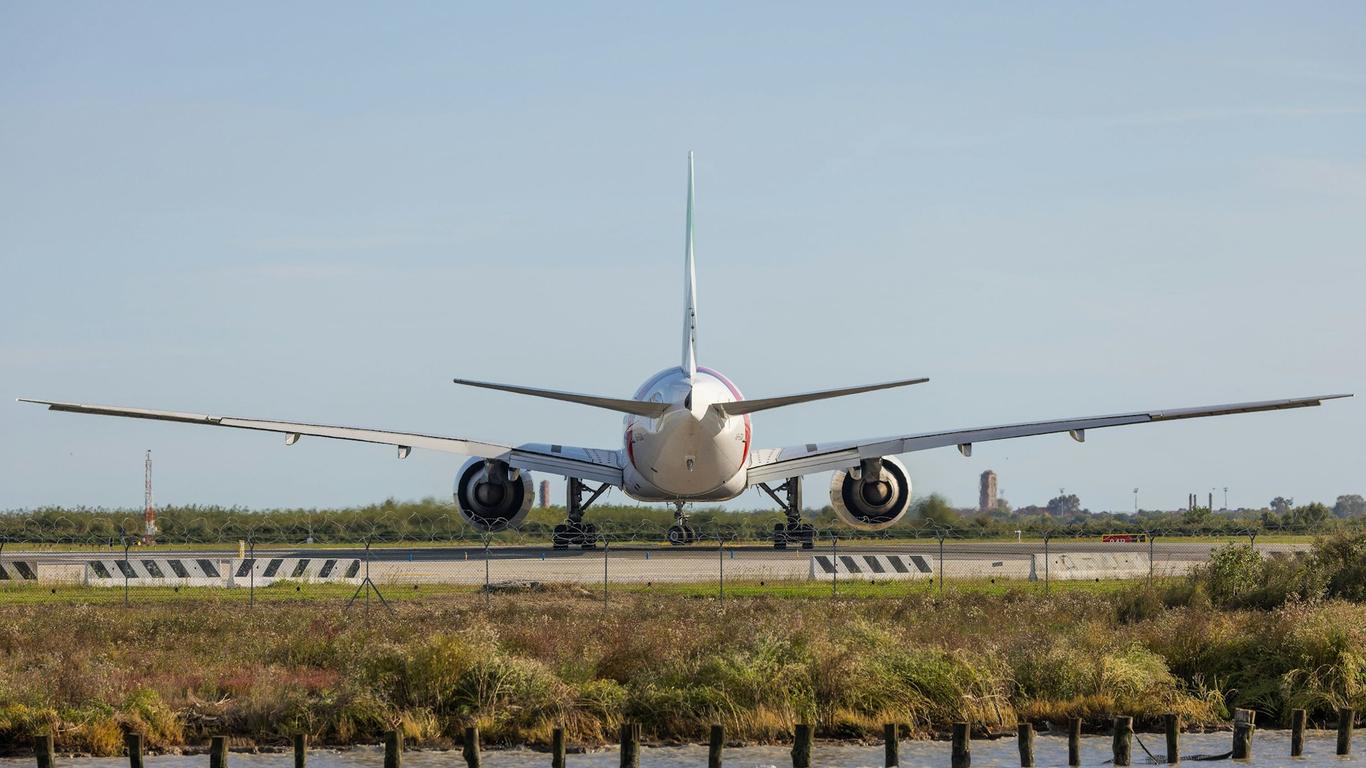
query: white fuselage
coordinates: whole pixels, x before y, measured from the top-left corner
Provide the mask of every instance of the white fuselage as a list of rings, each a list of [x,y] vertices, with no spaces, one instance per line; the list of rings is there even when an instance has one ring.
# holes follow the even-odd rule
[[[737,388],[725,376],[711,369],[699,367],[692,381],[682,367],[663,370],[645,382],[633,396],[635,400],[666,403],[674,406],[659,418],[627,415],[624,425],[624,491],[635,500],[647,501],[720,500],[734,498],[744,491],[752,434],[750,416],[724,416],[708,407],[715,403],[735,402],[744,399]]]

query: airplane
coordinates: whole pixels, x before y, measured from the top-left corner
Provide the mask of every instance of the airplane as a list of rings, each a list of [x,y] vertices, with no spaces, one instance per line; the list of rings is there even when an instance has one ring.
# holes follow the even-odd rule
[[[304,436],[394,445],[401,460],[418,448],[471,456],[455,475],[453,496],[460,515],[478,531],[495,531],[518,527],[526,518],[535,497],[530,473],[541,471],[567,479],[566,521],[553,527],[553,548],[596,548],[600,536],[583,515],[609,489],[618,488],[637,501],[673,503],[675,516],[667,540],[681,546],[697,539],[684,508],[689,502],[732,500],[752,487],[760,489],[782,508],[786,521],[775,525],[773,546],[812,548],[815,528],[801,521],[803,475],[833,471],[828,497],[840,521],[856,529],[877,531],[888,528],[904,517],[911,507],[912,480],[899,455],[953,445],[966,457],[975,443],[1062,432],[1082,443],[1088,430],[1125,425],[1314,406],[1350,393],[1146,411],[829,442],[814,442],[783,448],[754,448],[751,414],[791,405],[925,383],[926,377],[747,400],[731,380],[717,370],[699,365],[697,353],[698,319],[694,247],[695,165],[689,152],[680,364],[652,375],[627,399],[456,378],[457,384],[580,404],[624,414],[622,447],[616,449],[533,443],[514,446],[438,435],[19,398],[58,411],[220,426],[285,434],[285,445],[294,445]]]

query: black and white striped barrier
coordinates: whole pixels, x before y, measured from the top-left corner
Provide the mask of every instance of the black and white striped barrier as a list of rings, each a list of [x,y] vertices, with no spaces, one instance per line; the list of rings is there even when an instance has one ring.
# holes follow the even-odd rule
[[[0,560],[0,582],[11,581],[32,581],[37,579],[37,565],[35,561],[13,560]]]
[[[316,583],[335,582],[357,582],[363,577],[361,560],[353,558],[308,558],[286,557],[231,558],[146,557],[142,558],[103,558],[86,560],[84,582],[91,586],[199,586],[222,587],[265,586],[280,580]]]
[[[811,578],[829,578],[833,576],[863,579],[904,579],[931,578],[933,574],[933,561],[926,556],[889,554],[869,555],[862,554],[834,555],[821,554],[811,557]]]

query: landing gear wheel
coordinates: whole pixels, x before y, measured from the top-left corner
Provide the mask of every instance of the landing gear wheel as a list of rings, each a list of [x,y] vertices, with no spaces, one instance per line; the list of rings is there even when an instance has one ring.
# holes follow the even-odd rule
[[[774,525],[774,532],[773,536],[774,548],[779,550],[786,549],[789,544],[798,545],[805,550],[814,549],[815,530],[813,525],[803,523],[789,524],[778,523]]]
[[[786,550],[788,542],[787,527],[784,523],[775,523],[773,527],[773,545],[775,550]]]
[[[680,524],[675,524],[668,529],[667,534],[667,538],[670,544],[674,546],[683,546],[691,542],[693,535],[689,528]]]
[[[552,535],[552,545],[554,550],[567,550],[573,542],[573,536],[568,532],[569,526],[565,524],[559,524],[554,527]]]
[[[582,549],[587,550],[593,550],[598,547],[599,541],[595,525],[590,523],[586,523],[581,525],[581,532],[580,541]]]

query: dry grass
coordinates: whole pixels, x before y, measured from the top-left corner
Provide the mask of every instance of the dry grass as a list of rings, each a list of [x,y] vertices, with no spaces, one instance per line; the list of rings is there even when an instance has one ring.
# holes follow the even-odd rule
[[[61,750],[117,755],[124,729],[143,731],[151,748],[204,743],[212,732],[255,743],[284,743],[293,732],[307,732],[317,744],[374,743],[386,729],[401,728],[414,744],[445,745],[467,724],[478,724],[489,743],[547,742],[553,726],[564,725],[574,743],[606,743],[623,719],[640,720],[653,738],[697,740],[717,721],[739,740],[783,740],[797,721],[813,721],[826,737],[872,738],[890,721],[923,735],[964,719],[996,731],[1021,718],[1057,721],[1077,714],[1095,721],[1121,711],[1147,720],[1177,710],[1192,724],[1219,722],[1230,707],[1251,704],[1274,717],[1294,705],[1324,713],[1341,701],[1366,706],[1366,606],[1337,603],[1296,604],[1268,612],[1222,612],[1200,607],[1164,608],[1128,595],[1007,593],[910,594],[881,600],[743,598],[725,601],[679,596],[616,594],[607,608],[591,596],[498,595],[489,606],[477,595],[454,593],[399,602],[394,612],[343,613],[336,601],[246,604],[189,599],[142,605],[0,605],[0,749],[20,750],[33,732],[53,730]]]

